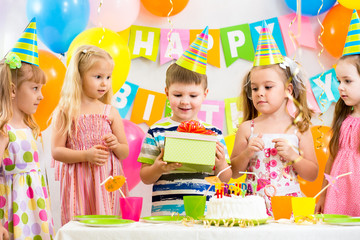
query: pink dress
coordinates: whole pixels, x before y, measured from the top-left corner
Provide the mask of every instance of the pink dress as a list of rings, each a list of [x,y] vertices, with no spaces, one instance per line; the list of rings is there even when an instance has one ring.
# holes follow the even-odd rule
[[[360,128],[360,118],[356,118],[349,115],[343,122],[340,129],[339,150],[333,164],[331,172],[331,176],[335,177],[345,173],[352,172],[352,174],[338,179],[336,182],[337,190],[336,187],[330,186],[327,191],[324,209],[324,213],[329,214],[344,214],[354,216],[360,216],[360,193],[359,189],[360,179],[360,155],[358,150],[360,142],[359,140]]]
[[[55,161],[56,180],[60,180],[61,216],[62,225],[68,222],[76,215],[121,215],[119,203],[120,191],[108,192],[101,183],[110,176],[124,175],[120,161],[111,151],[107,164],[99,166],[94,165],[87,162],[68,164]],[[77,132],[72,139],[68,137],[65,147],[76,150],[85,150],[89,149],[95,145],[106,145],[102,139],[104,135],[112,132],[110,125],[109,114],[111,107],[110,105],[105,105],[104,114],[92,114],[80,115],[77,122]],[[126,183],[122,188],[124,195],[128,195],[128,189]]]
[[[297,178],[297,174],[291,165],[287,166],[285,161],[280,156],[274,146],[275,145],[271,140],[278,138],[286,139],[298,152],[299,142],[296,132],[293,134],[263,134],[262,139],[265,146],[263,150],[255,153],[248,166],[247,171],[255,173],[257,175],[258,179],[252,174],[248,174],[246,180],[246,184],[257,184],[256,190],[255,188],[251,192],[264,197],[268,215],[272,215],[271,196],[275,195],[278,196],[290,196],[301,197],[303,196]],[[254,129],[254,120],[251,123],[251,132],[250,139],[257,136],[257,135],[253,133]]]

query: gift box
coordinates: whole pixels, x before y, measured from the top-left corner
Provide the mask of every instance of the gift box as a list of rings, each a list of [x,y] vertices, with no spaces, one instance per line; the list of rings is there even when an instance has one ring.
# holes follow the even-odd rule
[[[183,167],[176,169],[181,171],[202,172],[212,172],[213,168],[215,164],[215,159],[217,136],[213,135],[207,135],[194,133],[182,132],[165,132],[165,144],[164,155],[163,159],[167,162],[175,162],[182,163]]]

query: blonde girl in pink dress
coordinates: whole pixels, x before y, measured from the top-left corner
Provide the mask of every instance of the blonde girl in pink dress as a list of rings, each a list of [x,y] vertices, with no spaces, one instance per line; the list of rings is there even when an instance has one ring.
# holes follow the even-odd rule
[[[315,154],[312,136],[309,127],[311,117],[306,100],[306,87],[302,76],[299,72],[299,64],[284,56],[284,61],[277,64],[253,67],[244,79],[242,87],[241,99],[243,103],[244,118],[237,131],[231,159],[233,174],[233,179],[241,176],[240,172],[246,171],[256,173],[260,180],[249,174],[246,179],[246,183],[258,183],[257,189],[253,189],[253,193],[263,196],[267,205],[268,215],[272,214],[270,199],[276,189],[276,196],[303,196],[297,179],[297,175],[307,180],[312,181],[316,179],[318,171],[318,165]],[[297,111],[295,118],[301,116],[295,121],[287,112],[287,105],[290,95],[302,106],[296,105]],[[269,194],[266,194],[265,189],[270,185]]]
[[[335,109],[332,126],[332,137],[329,145],[330,155],[325,168],[325,173],[329,174],[334,177],[345,173],[352,172],[352,174],[338,179],[336,182],[336,187],[331,186],[321,194],[320,198],[316,207],[316,211],[328,214],[342,214],[354,216],[360,216],[360,193],[359,189],[360,179],[360,96],[360,54],[342,56],[338,62],[336,68],[336,73],[339,83],[338,89],[341,97],[336,104]],[[324,178],[323,187],[329,183]],[[357,46],[358,51],[360,51],[360,46]]]
[[[44,176],[41,173],[38,150],[36,140],[40,133],[40,128],[36,123],[32,115],[36,112],[37,107],[43,98],[41,91],[42,86],[46,83],[46,77],[44,73],[35,62],[30,64],[23,60],[23,55],[12,52],[4,60],[0,61],[0,107],[1,111],[0,118],[0,154],[1,158],[0,177],[0,238],[8,239],[2,226],[6,227],[9,233],[9,239],[40,239],[49,240],[54,238],[54,226],[50,208],[50,201]]]
[[[109,105],[112,97],[111,77],[114,66],[114,62],[111,56],[105,51],[97,47],[89,45],[85,45],[78,48],[73,55],[69,65],[61,92],[60,100],[53,117],[52,147],[51,151],[56,165],[56,179],[60,179],[61,215],[62,224],[69,222],[75,215],[120,215],[119,203],[120,191],[108,192],[100,184],[110,176],[124,175],[120,161],[128,156],[129,150],[121,118],[117,110]],[[127,196],[128,192],[126,183],[121,189]]]

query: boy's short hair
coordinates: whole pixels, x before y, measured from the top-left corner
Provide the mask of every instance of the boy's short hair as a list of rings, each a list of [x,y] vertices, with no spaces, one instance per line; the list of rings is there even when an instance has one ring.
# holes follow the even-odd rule
[[[202,85],[206,90],[207,88],[207,75],[198,73],[195,72],[187,69],[180,66],[175,63],[172,63],[168,68],[166,74],[166,88],[169,88],[171,84],[176,83],[193,84],[197,85],[202,84]]]

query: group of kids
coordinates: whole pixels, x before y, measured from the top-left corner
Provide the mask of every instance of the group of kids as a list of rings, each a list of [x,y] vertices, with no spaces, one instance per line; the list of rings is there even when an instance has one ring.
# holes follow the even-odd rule
[[[208,28],[204,30],[176,62],[167,68],[165,92],[172,110],[172,116],[162,119],[150,127],[144,140],[138,161],[142,163],[140,178],[146,184],[153,184],[152,215],[185,214],[182,199],[184,195],[201,195],[207,192],[208,197],[214,195],[214,187],[207,191],[210,185],[204,178],[211,175],[218,175],[222,182],[227,183],[231,177],[237,178],[245,171],[256,173],[257,178],[249,174],[245,182],[261,180],[276,189],[276,195],[303,196],[297,180],[297,175],[308,181],[314,181],[319,173],[312,135],[309,129],[312,112],[307,105],[305,79],[298,63],[282,56],[268,28],[264,23],[260,36],[253,66],[243,79],[240,97],[243,103],[243,121],[238,127],[232,154],[230,158],[220,129],[201,121],[206,128],[217,133],[218,141],[216,145],[215,165],[212,173],[176,171],[182,164],[163,162],[165,131],[176,131],[181,121],[198,120],[197,115],[208,93],[206,67]],[[109,53],[95,46],[85,45],[79,47],[73,55],[68,66],[58,105],[52,116],[53,125],[51,147],[56,179],[60,181],[61,210],[61,221],[63,225],[77,215],[101,214],[106,215],[121,215],[119,207],[119,191],[109,192],[100,184],[110,176],[124,175],[120,162],[127,157],[129,150],[121,117],[116,109],[110,105],[112,96],[111,77],[115,63]],[[39,136],[40,130],[33,117],[38,105],[43,98],[41,88],[46,82],[45,73],[39,68],[35,20],[32,20],[15,46],[0,63],[0,153],[2,157],[0,175],[0,239],[52,239],[55,231],[50,208],[49,194],[46,181],[40,170],[36,140]],[[354,10],[343,55],[337,63],[336,72],[341,97],[336,104],[332,126],[332,137],[329,145],[330,155],[326,165],[325,173],[335,176],[349,172],[353,174],[337,180],[337,185],[323,192],[316,206],[316,212],[360,216],[360,192],[358,188],[360,177],[360,21]],[[270,216],[271,212],[270,198],[263,187],[257,187],[257,194],[264,197]],[[287,101],[293,101],[297,110],[294,118],[287,113]],[[128,190],[125,183],[121,190],[128,196]],[[324,187],[328,182],[324,179]]]

